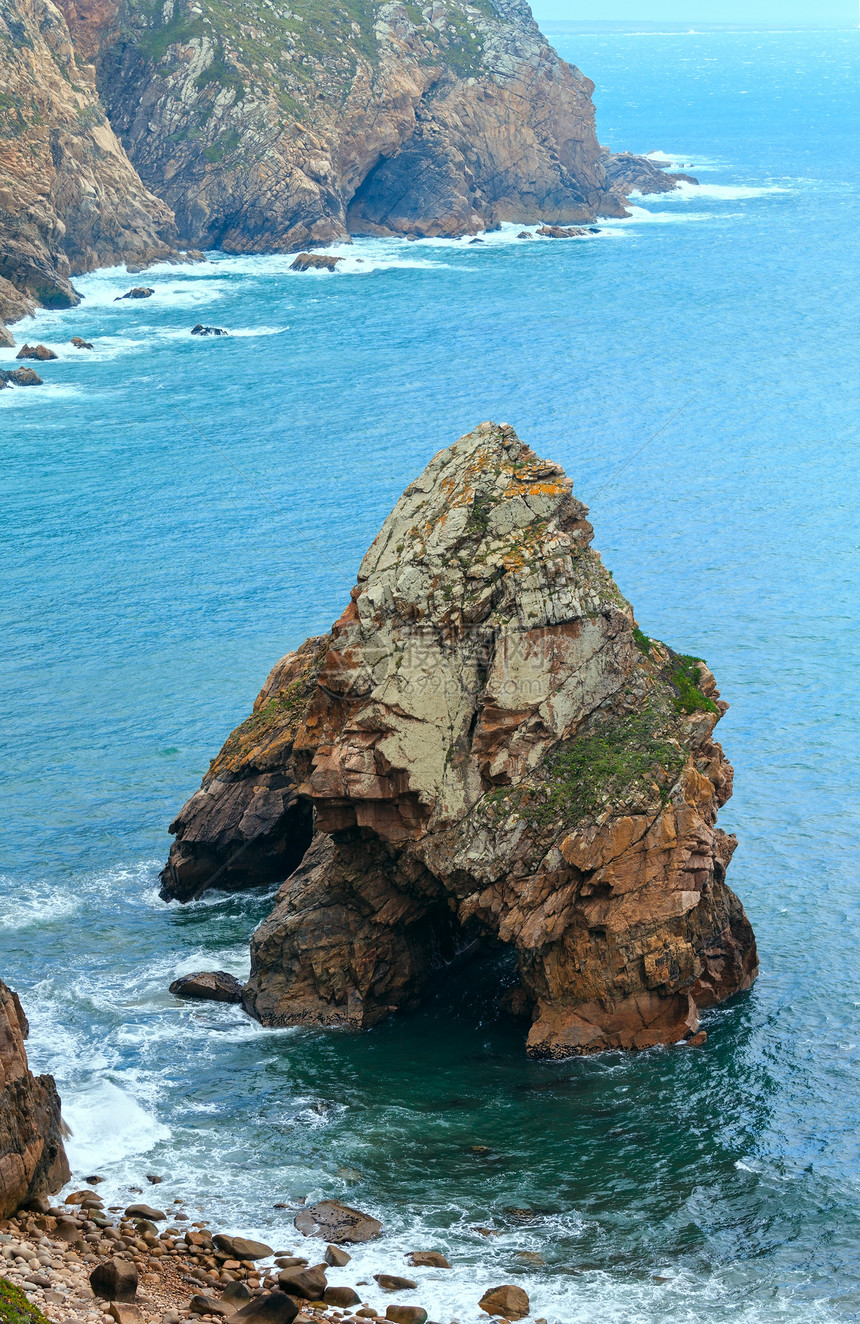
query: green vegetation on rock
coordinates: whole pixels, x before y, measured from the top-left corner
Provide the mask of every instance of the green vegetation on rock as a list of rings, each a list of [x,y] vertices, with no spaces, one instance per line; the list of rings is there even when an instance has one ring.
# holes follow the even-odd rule
[[[719,710],[713,700],[704,694],[699,685],[702,659],[689,655],[672,654],[672,666],[669,674],[671,682],[678,692],[675,702],[676,709],[687,714],[702,711],[718,714]]]
[[[561,743],[546,758],[530,787],[499,788],[486,798],[497,811],[512,807],[530,824],[540,829],[559,822],[569,829],[585,819],[595,817],[607,803],[615,809],[635,800],[653,798],[655,784],[664,802],[683,767],[684,755],[679,745],[670,739],[671,725],[664,712],[653,706],[638,714],[612,715],[585,733]]]
[[[30,1302],[22,1290],[5,1278],[0,1277],[0,1324],[49,1324],[49,1322],[39,1309]]]

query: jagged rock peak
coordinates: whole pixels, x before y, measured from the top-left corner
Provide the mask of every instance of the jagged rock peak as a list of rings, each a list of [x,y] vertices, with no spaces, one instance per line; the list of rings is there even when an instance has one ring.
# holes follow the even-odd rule
[[[71,1177],[62,1140],[63,1125],[60,1114],[60,1103],[52,1076],[34,1077],[28,1068],[24,1041],[28,1037],[29,1027],[17,995],[0,980],[0,1218],[6,1218],[29,1200],[55,1193]]]
[[[756,974],[755,941],[742,907],[724,880],[735,842],[715,827],[717,811],[731,793],[732,770],[711,734],[724,708],[707,665],[647,638],[591,543],[593,530],[561,467],[534,454],[508,426],[485,423],[437,455],[402,496],[365,557],[347,607],[327,638],[312,640],[274,668],[249,720],[230,737],[203,785],[172,827],[178,833],[163,880],[163,895],[186,898],[212,885],[245,886],[302,857],[254,938],[245,1006],[264,1023],[367,1026],[419,999],[428,980],[474,947],[500,942],[516,949],[520,981],[510,1004],[531,1020],[528,1051],[542,1057],[675,1041],[697,1033],[698,1010],[750,985]],[[313,806],[316,837],[297,814]]]

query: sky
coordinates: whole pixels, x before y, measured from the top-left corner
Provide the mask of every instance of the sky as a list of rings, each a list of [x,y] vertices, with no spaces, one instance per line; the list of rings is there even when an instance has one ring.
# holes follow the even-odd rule
[[[735,23],[763,24],[773,26],[832,24],[858,25],[858,0],[532,0],[532,7],[537,19],[584,21],[600,20]]]

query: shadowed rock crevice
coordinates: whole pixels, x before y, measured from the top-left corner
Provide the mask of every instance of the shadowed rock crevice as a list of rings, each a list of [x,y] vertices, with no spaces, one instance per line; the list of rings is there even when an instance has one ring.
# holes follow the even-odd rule
[[[173,895],[182,896],[190,842],[213,842],[226,860],[238,849],[263,852],[267,868],[286,863],[282,818],[251,813],[261,773],[284,779],[278,794],[314,809],[317,836],[253,939],[244,1006],[266,1024],[371,1025],[414,1002],[472,944],[502,943],[516,950],[519,984],[512,1002],[532,1020],[527,1049],[535,1056],[557,1057],[611,1047],[640,1048],[693,1036],[701,1009],[751,985],[757,969],[754,937],[740,903],[724,882],[735,841],[715,826],[718,809],[731,795],[732,771],[712,733],[725,707],[707,665],[646,637],[592,544],[587,512],[560,467],[535,456],[507,425],[484,424],[437,455],[404,494],[362,562],[348,606],[326,638],[311,640],[276,666],[246,723],[229,738],[200,791],[182,812],[172,862]]]

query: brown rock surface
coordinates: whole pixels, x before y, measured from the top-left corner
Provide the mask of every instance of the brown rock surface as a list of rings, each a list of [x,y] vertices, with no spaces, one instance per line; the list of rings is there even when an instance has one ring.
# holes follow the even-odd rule
[[[378,1237],[382,1229],[382,1223],[375,1218],[338,1201],[326,1200],[307,1207],[299,1212],[294,1221],[295,1228],[305,1236],[322,1238],[336,1245],[368,1242]]]
[[[16,994],[0,980],[0,1217],[7,1217],[28,1201],[57,1191],[69,1178],[70,1174],[63,1144],[60,1105],[53,1078],[46,1075],[34,1077],[28,1068],[24,1042],[29,1032],[28,1024]]]
[[[691,176],[680,173],[669,173],[646,158],[627,153],[614,154],[606,152],[603,159],[607,180],[618,193],[624,195],[635,192],[646,195],[675,191],[680,181],[698,184],[698,180]]]
[[[0,322],[17,319],[40,305],[53,308],[71,306],[80,301],[70,282],[71,274],[126,261],[147,261],[169,255],[174,231],[170,210],[144,188],[107,120],[95,88],[95,70],[77,60],[64,16],[50,0],[5,0],[0,9]]]
[[[528,1296],[523,1289],[515,1285],[505,1285],[486,1291],[479,1302],[479,1307],[488,1314],[496,1316],[502,1316],[510,1320],[518,1320],[526,1317],[529,1313],[530,1305]]]
[[[242,999],[243,985],[235,976],[223,971],[205,971],[179,977],[169,985],[169,992],[175,996],[231,1003],[239,1003]],[[238,1258],[255,1258],[252,1256],[241,1256]],[[272,1253],[268,1249],[264,1254]]]
[[[303,646],[314,659],[289,715],[255,735],[238,728],[212,767],[230,768],[232,794],[245,804],[264,751],[297,800],[313,803],[318,833],[255,936],[244,1006],[266,1024],[373,1025],[393,1011],[416,1003],[428,979],[488,937],[518,951],[521,1007],[532,1015],[527,1050],[536,1057],[559,1057],[611,1047],[639,1048],[689,1037],[698,1029],[698,1011],[750,985],[757,971],[753,931],[724,877],[735,843],[715,826],[717,810],[731,794],[732,770],[711,735],[723,709],[706,665],[646,638],[591,542],[591,527],[560,466],[538,459],[506,425],[484,424],[435,457],[398,503],[362,563],[349,605],[326,641]],[[179,816],[206,835],[204,790]],[[255,710],[281,671],[294,676],[302,650],[276,666]],[[223,857],[255,843],[225,834],[218,845]],[[275,863],[265,831],[262,849],[268,869]]]
[[[153,9],[147,0],[61,0],[79,48],[97,63],[99,88],[112,123],[145,182],[174,209],[181,233],[196,244],[234,251],[292,251],[345,238],[348,233],[432,235],[471,233],[502,220],[574,222],[623,211],[594,132],[593,83],[560,58],[540,32],[524,0],[452,0],[422,7],[385,0],[343,11],[299,0],[289,8],[254,3],[238,18],[214,0]]]

